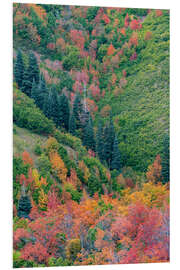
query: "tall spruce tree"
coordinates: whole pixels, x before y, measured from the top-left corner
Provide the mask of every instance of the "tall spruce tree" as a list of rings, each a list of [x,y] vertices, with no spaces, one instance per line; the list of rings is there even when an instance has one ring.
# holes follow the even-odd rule
[[[73,106],[73,113],[76,123],[77,130],[78,129],[82,127],[80,119],[80,116],[82,112],[82,107],[81,98],[79,93],[77,93],[75,97],[74,103]]]
[[[52,118],[52,108],[53,104],[52,97],[52,91],[50,90],[48,94],[45,96],[44,101],[43,107],[43,111],[46,117],[50,119]]]
[[[96,151],[101,162],[103,162],[105,160],[104,151],[104,147],[103,128],[101,120],[100,122],[99,120],[98,127],[96,135]]]
[[[59,126],[65,128],[68,132],[69,128],[69,125],[70,111],[68,99],[63,93],[59,98],[59,107],[58,114],[59,112],[58,119],[59,119],[58,124]]]
[[[51,117],[54,122],[58,128],[59,125],[59,116],[61,113],[59,103],[59,99],[57,91],[55,87],[53,87],[51,91],[52,95],[51,93]]]
[[[121,156],[118,145],[118,140],[116,134],[115,137],[113,147],[112,157],[111,164],[111,170],[117,169],[115,170],[119,171],[121,168]]]
[[[76,123],[75,118],[73,113],[72,112],[70,117],[69,124],[69,131],[71,134],[75,136],[76,134]]]
[[[163,141],[163,147],[162,160],[161,165],[162,163],[162,171],[163,183],[165,183],[169,181],[170,179],[170,159],[169,142],[169,136],[170,135],[166,134]]]
[[[24,70],[25,68],[23,59],[21,50],[18,50],[17,55],[17,56],[14,68],[14,74],[15,80],[19,88],[21,89],[23,81],[24,75]]]
[[[112,116],[110,116],[110,118],[109,125],[106,125],[104,132],[104,153],[105,159],[107,163],[109,168],[110,168],[111,163],[112,159],[113,148],[115,136],[115,132],[113,123]]]
[[[42,110],[43,110],[44,100],[48,94],[48,90],[46,84],[43,74],[42,75],[41,73],[40,78],[38,86],[35,81],[35,79],[33,79],[33,82],[31,92],[31,96],[35,101],[36,105]]]
[[[29,68],[25,69],[23,81],[22,86],[22,92],[23,92],[29,96],[31,97],[31,92],[33,81],[34,79],[36,84],[40,83],[39,82],[39,69],[36,57],[35,57],[34,53],[30,52],[29,55],[29,62],[28,67]]]
[[[95,146],[96,146],[94,137],[94,133],[92,119],[90,115],[89,114],[89,118],[86,124],[85,125],[83,135],[83,144],[88,148],[86,149],[90,149],[94,151],[95,151]]]

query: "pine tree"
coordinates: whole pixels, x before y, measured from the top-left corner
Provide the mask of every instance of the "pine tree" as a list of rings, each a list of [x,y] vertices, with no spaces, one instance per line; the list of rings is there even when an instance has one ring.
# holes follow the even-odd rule
[[[31,82],[33,82],[33,78],[34,78],[36,83],[38,84],[39,82],[39,68],[36,57],[33,52],[30,52],[29,55],[29,64],[28,69],[31,80]]]
[[[23,194],[20,199],[19,201],[18,208],[18,214],[17,212],[18,217],[23,218],[29,218],[29,216],[32,206],[31,207],[31,202],[28,195]]]
[[[22,85],[21,89],[23,93],[24,93],[30,97],[31,96],[31,92],[32,86],[33,81],[31,82],[28,69],[25,69],[24,74]]]
[[[76,123],[75,118],[73,112],[70,117],[69,126],[69,132],[73,135],[75,136],[76,132],[75,133],[76,129]]]
[[[29,57],[29,64],[27,69],[25,70],[24,75],[22,86],[22,92],[23,92],[29,96],[31,97],[31,92],[33,81],[34,79],[37,85],[39,82],[39,69],[36,57],[35,56],[32,52],[30,52]]]
[[[14,74],[15,80],[19,88],[23,87],[22,86],[24,75],[24,70],[25,68],[23,60],[21,51],[19,50],[18,49],[17,56],[14,69]]]
[[[52,92],[50,89],[49,94],[46,95],[44,99],[43,110],[44,113],[46,117],[50,119],[52,116],[52,103],[53,105],[52,96]]]
[[[88,148],[86,149],[90,149],[94,151],[95,151],[95,144],[94,133],[92,119],[90,115],[89,114],[89,119],[86,124],[84,128],[83,137],[83,144]]]
[[[99,120],[98,127],[96,135],[96,151],[101,162],[103,162],[105,158],[104,155],[104,141],[103,134],[104,136],[103,131],[102,122],[100,121]]]
[[[170,160],[169,143],[169,136],[167,133],[164,138],[163,145],[162,162],[161,161],[162,167],[162,172],[163,182],[165,183],[169,181],[170,179],[170,166],[169,162]]]
[[[53,87],[51,91],[52,95],[51,93],[52,100],[51,98],[51,117],[54,122],[58,128],[59,124],[59,116],[61,112],[60,113],[59,99],[57,91],[55,87]]]
[[[33,82],[31,92],[31,97],[34,98],[36,105],[42,110],[43,110],[44,100],[48,94],[48,89],[47,89],[45,80],[43,74],[42,75],[41,73],[40,78],[38,86],[35,81],[35,79],[33,79]]]
[[[113,148],[115,136],[114,125],[113,126],[112,116],[110,116],[110,120],[109,125],[106,126],[104,132],[104,153],[105,159],[108,165],[108,167],[110,167],[112,158]]]
[[[76,125],[77,129],[81,128],[80,114],[82,113],[82,105],[80,95],[78,92],[77,94],[74,101],[73,108],[73,113],[76,123]]]
[[[121,167],[121,156],[118,145],[118,140],[116,135],[115,137],[113,147],[112,157],[111,164],[111,170],[117,169],[115,170],[119,171]]]
[[[58,119],[59,119],[58,124],[59,126],[65,128],[68,132],[69,128],[69,122],[70,112],[68,99],[63,93],[59,98],[59,107],[58,114],[59,112]]]

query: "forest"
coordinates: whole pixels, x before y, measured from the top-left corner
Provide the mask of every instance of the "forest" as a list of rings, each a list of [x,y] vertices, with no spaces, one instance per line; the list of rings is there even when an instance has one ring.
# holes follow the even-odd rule
[[[170,177],[169,160],[170,156],[169,141],[169,10],[83,6],[72,6],[13,3],[13,10],[13,264],[13,268],[30,267],[61,266],[169,262],[169,197]]]

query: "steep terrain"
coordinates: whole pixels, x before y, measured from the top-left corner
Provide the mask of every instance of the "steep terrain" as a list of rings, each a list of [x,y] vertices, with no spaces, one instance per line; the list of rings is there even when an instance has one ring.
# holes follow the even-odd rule
[[[14,62],[13,73],[13,222],[13,261],[14,267],[59,266],[77,265],[158,262],[169,262],[169,80],[169,11],[122,8],[114,8],[24,4],[14,3],[13,8],[13,56]]]

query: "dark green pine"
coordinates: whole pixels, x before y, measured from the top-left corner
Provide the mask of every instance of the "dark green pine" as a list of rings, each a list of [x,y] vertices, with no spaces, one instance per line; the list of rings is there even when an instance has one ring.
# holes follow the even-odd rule
[[[23,92],[29,96],[31,97],[31,92],[33,81],[34,79],[37,85],[39,82],[39,69],[36,57],[35,57],[34,53],[30,52],[29,55],[29,64],[27,69],[25,70],[24,75],[22,86],[22,92]]]
[[[22,86],[24,75],[24,70],[25,68],[22,56],[21,50],[18,50],[17,55],[17,56],[14,68],[14,74],[15,80],[19,88],[23,87]]]
[[[47,89],[45,80],[43,74],[41,74],[40,77],[39,83],[37,89],[36,87],[37,92],[36,90],[35,102],[38,107],[42,110],[43,110],[44,100],[48,94],[48,89]]]
[[[58,128],[59,124],[59,116],[60,112],[59,103],[59,99],[57,91],[55,87],[53,87],[51,91],[52,91],[51,94],[52,92],[51,107],[51,117],[54,122]]]
[[[87,123],[84,128],[83,137],[83,144],[88,148],[86,149],[90,149],[94,151],[95,151],[95,146],[96,146],[94,137],[94,133],[92,119],[90,115],[89,117],[89,121],[88,119]]]
[[[69,123],[70,111],[68,99],[63,93],[59,98],[59,102],[58,115],[58,125],[63,128],[67,130],[68,132],[69,128]]]
[[[80,119],[80,116],[82,112],[82,107],[81,98],[79,93],[77,93],[75,97],[74,103],[73,106],[73,113],[76,123],[77,130],[78,129],[82,127]]]
[[[31,93],[32,85],[33,81],[31,82],[28,69],[26,69],[25,68],[23,81],[21,89],[23,93],[24,93],[30,97],[31,97]]]
[[[99,158],[101,162],[103,162],[105,158],[104,155],[104,145],[103,130],[102,122],[100,121],[99,120],[98,127],[96,135],[96,153],[97,153]]]
[[[118,171],[121,169],[121,155],[119,149],[117,136],[115,136],[114,142],[112,155],[111,166],[111,170],[115,170],[114,169]]]
[[[115,136],[114,126],[113,124],[112,117],[111,115],[109,125],[105,127],[104,134],[104,153],[105,159],[108,165],[108,167],[110,167],[112,158],[113,148]]]
[[[169,136],[170,135],[166,134],[163,141],[163,147],[162,160],[161,165],[162,163],[162,171],[163,183],[167,183],[170,179],[170,159],[169,142]]]
[[[52,118],[52,108],[53,104],[52,97],[52,91],[50,90],[48,95],[46,96],[45,97],[43,107],[43,111],[46,117],[50,119]]]
[[[31,204],[31,202],[28,196],[26,195],[23,196],[22,195],[19,201],[18,208],[18,214],[17,212],[18,217],[23,218],[28,218],[32,207]]]
[[[75,118],[73,112],[70,117],[69,126],[69,131],[74,137],[76,134],[76,123]]]

